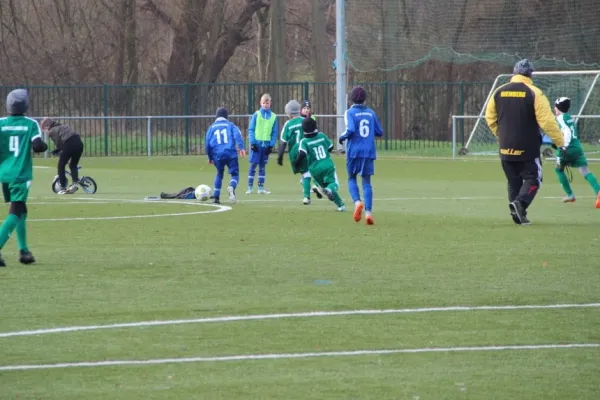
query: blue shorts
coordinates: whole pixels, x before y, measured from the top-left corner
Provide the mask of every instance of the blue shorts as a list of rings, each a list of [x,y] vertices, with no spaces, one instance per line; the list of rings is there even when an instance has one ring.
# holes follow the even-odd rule
[[[257,151],[256,152],[251,150],[250,153],[249,162],[252,164],[266,165],[268,161],[269,156],[267,153],[267,149],[268,148],[259,146]]]
[[[218,160],[214,160],[214,165],[219,173],[223,175],[226,166],[230,175],[239,176],[239,165],[238,158],[236,157],[234,158],[222,159]]]
[[[358,175],[365,176],[369,176],[374,175],[374,160],[367,158],[347,158],[346,163],[347,170],[348,176],[352,177]]]

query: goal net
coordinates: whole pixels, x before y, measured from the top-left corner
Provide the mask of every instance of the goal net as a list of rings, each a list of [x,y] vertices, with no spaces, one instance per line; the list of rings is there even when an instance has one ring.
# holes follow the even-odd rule
[[[356,72],[390,71],[411,69],[430,61],[438,61],[459,64],[481,62],[511,67],[518,59],[527,58],[533,61],[537,69],[600,69],[598,57],[600,53],[600,33],[598,26],[600,19],[600,8],[597,0],[538,1],[530,2],[487,0],[345,0],[345,16],[347,59],[349,66]]]
[[[600,115],[600,69],[592,71],[546,71],[534,72],[533,77],[534,84],[541,89],[548,99],[552,108],[556,97],[569,97],[571,101],[570,113],[576,117],[579,137],[587,152],[600,151],[600,118],[585,118],[585,116],[595,116]],[[486,106],[494,91],[500,86],[508,82],[513,74],[504,74],[497,77],[479,113],[479,118],[461,118],[457,120],[456,139],[460,155],[498,155],[497,139],[493,135],[484,119]],[[550,144],[550,139],[544,135],[544,143]]]

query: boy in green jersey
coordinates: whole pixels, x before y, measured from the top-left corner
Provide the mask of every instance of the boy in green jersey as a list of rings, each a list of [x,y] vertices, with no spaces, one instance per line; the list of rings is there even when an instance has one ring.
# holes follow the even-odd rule
[[[561,200],[564,203],[571,203],[577,201],[573,192],[568,179],[564,171],[566,167],[570,167],[577,168],[581,174],[590,185],[597,197],[595,204],[595,208],[600,208],[600,185],[592,172],[588,168],[588,163],[579,139],[576,125],[574,119],[568,112],[570,108],[570,99],[566,97],[561,97],[556,100],[554,109],[557,120],[564,137],[564,144],[565,150],[558,149],[555,171],[558,177],[560,183],[567,196]]]
[[[311,204],[311,175],[308,169],[308,165],[305,158],[298,168],[294,164],[298,154],[299,143],[303,137],[302,123],[305,118],[300,114],[301,110],[300,102],[292,100],[285,105],[285,111],[289,119],[284,125],[281,132],[277,163],[281,166],[283,165],[283,157],[286,147],[289,147],[288,153],[293,173],[302,175],[301,183],[303,188],[303,204],[307,205]],[[312,190],[319,199],[323,197],[319,187],[313,184]]]
[[[318,131],[316,121],[311,118],[305,118],[302,123],[302,127],[304,136],[299,145],[297,158],[294,162],[295,167],[299,168],[306,159],[308,164],[308,169],[311,174],[313,179],[322,187],[329,200],[335,203],[338,211],[345,211],[345,206],[338,193],[339,185],[337,177],[335,165],[329,154],[333,149],[333,144],[325,134]]]
[[[27,231],[26,227],[27,209],[26,204],[33,173],[32,150],[37,153],[47,151],[47,146],[42,137],[40,127],[37,121],[24,115],[28,108],[28,95],[26,90],[22,89],[12,90],[8,95],[6,106],[9,116],[4,118],[0,118],[0,180],[5,202],[10,203],[9,213],[0,227],[0,250],[4,247],[12,232],[16,229],[18,246],[20,251],[19,261],[24,264],[30,264],[36,261],[27,245]],[[0,267],[5,267],[6,263],[0,255]]]

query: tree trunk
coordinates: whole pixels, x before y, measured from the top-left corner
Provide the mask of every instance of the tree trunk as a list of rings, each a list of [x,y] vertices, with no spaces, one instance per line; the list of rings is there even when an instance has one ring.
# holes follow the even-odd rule
[[[270,9],[271,13],[270,34],[270,45],[268,71],[267,73],[269,82],[283,82],[286,78],[286,64],[284,48],[285,40],[285,20],[286,4],[285,0],[272,0]]]

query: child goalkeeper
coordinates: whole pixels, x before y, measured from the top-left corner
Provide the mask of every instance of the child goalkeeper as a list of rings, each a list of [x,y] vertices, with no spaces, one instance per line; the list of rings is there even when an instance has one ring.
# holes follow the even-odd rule
[[[338,211],[344,211],[345,207],[343,202],[338,193],[339,186],[336,171],[335,165],[329,154],[333,149],[333,144],[325,134],[318,131],[316,121],[311,118],[305,118],[302,123],[302,127],[304,136],[299,145],[298,155],[294,163],[296,168],[300,168],[305,159],[308,164],[308,169],[314,180],[322,187],[329,200],[335,203]]]
[[[566,174],[564,173],[566,167],[572,167],[577,168],[581,174],[590,185],[597,197],[594,207],[600,209],[600,186],[596,178],[593,173],[589,171],[588,164],[578,137],[577,128],[573,118],[568,112],[570,108],[570,99],[566,97],[561,97],[556,100],[554,109],[556,117],[564,137],[564,142],[565,150],[558,149],[555,171],[558,177],[560,183],[567,196],[561,200],[564,203],[571,203],[577,201],[573,192]]]
[[[309,171],[306,159],[305,158],[298,169],[294,163],[298,154],[299,144],[303,136],[302,123],[304,118],[301,114],[301,107],[299,102],[295,100],[290,100],[285,107],[285,111],[289,119],[284,125],[281,132],[277,162],[281,167],[283,164],[283,159],[286,146],[289,146],[289,157],[293,173],[302,175],[301,183],[303,188],[303,204],[307,205],[311,204],[311,175]],[[312,189],[318,198],[323,198],[322,194],[320,190],[317,186],[313,186]]]

